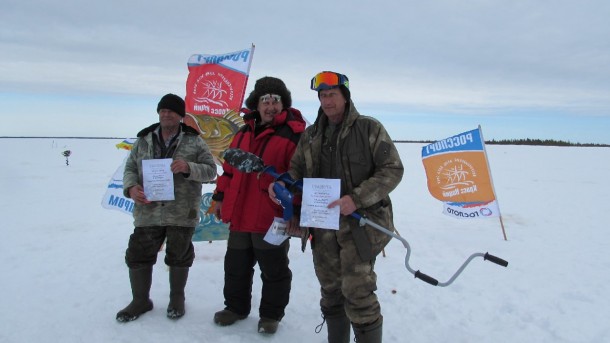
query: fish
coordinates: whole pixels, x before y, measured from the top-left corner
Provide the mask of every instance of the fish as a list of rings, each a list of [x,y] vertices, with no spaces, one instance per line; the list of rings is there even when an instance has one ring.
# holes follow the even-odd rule
[[[190,113],[186,113],[184,123],[194,128],[199,132],[201,137],[205,140],[214,158],[215,163],[221,166],[224,161],[222,156],[224,151],[228,148],[235,134],[244,124],[243,118],[240,116],[240,112],[233,110],[229,110],[221,117],[207,114],[199,115],[195,115]]]

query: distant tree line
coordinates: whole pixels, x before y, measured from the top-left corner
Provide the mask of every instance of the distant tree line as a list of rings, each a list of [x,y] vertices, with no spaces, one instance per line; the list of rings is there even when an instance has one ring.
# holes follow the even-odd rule
[[[565,146],[588,147],[610,147],[610,145],[606,144],[582,143],[574,143],[567,141],[548,139],[532,139],[529,138],[525,139],[508,139],[496,140],[494,139],[485,141],[487,145],[521,145],[544,146]],[[397,140],[394,142],[401,143],[432,143],[435,141],[427,140],[416,141],[408,140]]]
[[[529,138],[525,139],[511,139],[497,140],[493,139],[485,142],[491,146],[492,144],[505,145],[523,145],[546,146],[566,146],[589,147],[610,147],[610,145],[606,144],[580,143],[575,143],[567,141],[560,140],[546,139],[532,139]]]
[[[521,145],[544,146],[565,146],[588,147],[610,147],[609,144],[579,143],[574,143],[567,141],[548,139],[519,139],[487,140],[485,144],[492,145]],[[124,139],[120,137],[61,137],[39,136],[0,136],[0,138],[42,138],[47,139],[51,138],[56,139]],[[424,143],[429,144],[436,141],[430,140],[393,140],[397,143]]]

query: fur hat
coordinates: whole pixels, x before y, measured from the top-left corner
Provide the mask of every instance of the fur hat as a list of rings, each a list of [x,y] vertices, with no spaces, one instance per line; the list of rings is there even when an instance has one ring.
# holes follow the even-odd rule
[[[282,80],[278,79],[278,78],[266,76],[256,81],[254,89],[247,98],[245,102],[246,107],[251,110],[256,110],[258,105],[259,99],[262,96],[268,94],[276,94],[281,96],[283,108],[287,108],[291,107],[292,103],[291,94]]]
[[[171,110],[175,112],[182,117],[185,117],[185,103],[183,99],[177,95],[169,93],[163,96],[159,102],[157,108],[157,114],[162,109],[166,109]]]

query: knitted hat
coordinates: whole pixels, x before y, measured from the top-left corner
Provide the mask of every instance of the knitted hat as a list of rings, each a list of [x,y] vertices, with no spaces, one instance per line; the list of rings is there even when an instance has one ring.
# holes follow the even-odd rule
[[[185,104],[184,100],[180,97],[174,94],[169,93],[163,96],[158,104],[157,109],[157,114],[162,109],[166,109],[171,110],[175,112],[182,117],[186,116],[185,115]]]
[[[254,89],[247,98],[245,102],[246,107],[251,110],[256,110],[258,105],[259,99],[262,96],[268,94],[273,94],[280,95],[283,107],[288,108],[292,106],[291,93],[287,88],[283,81],[277,78],[266,76],[256,81]]]

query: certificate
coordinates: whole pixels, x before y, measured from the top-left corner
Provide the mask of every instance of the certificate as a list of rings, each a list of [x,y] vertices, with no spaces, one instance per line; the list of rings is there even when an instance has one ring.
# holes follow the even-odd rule
[[[142,160],[143,184],[144,192],[147,200],[152,201],[167,201],[175,199],[174,192],[173,174],[171,171],[170,166],[172,162],[171,158],[166,159],[160,159]]]
[[[339,228],[340,207],[326,208],[330,203],[340,198],[340,179],[306,178],[303,181],[303,190],[300,226],[305,227],[311,227],[338,230]]]
[[[274,245],[278,245],[282,244],[285,240],[289,238],[286,232],[286,223],[282,218],[274,217],[274,221],[264,237],[264,241]]]

